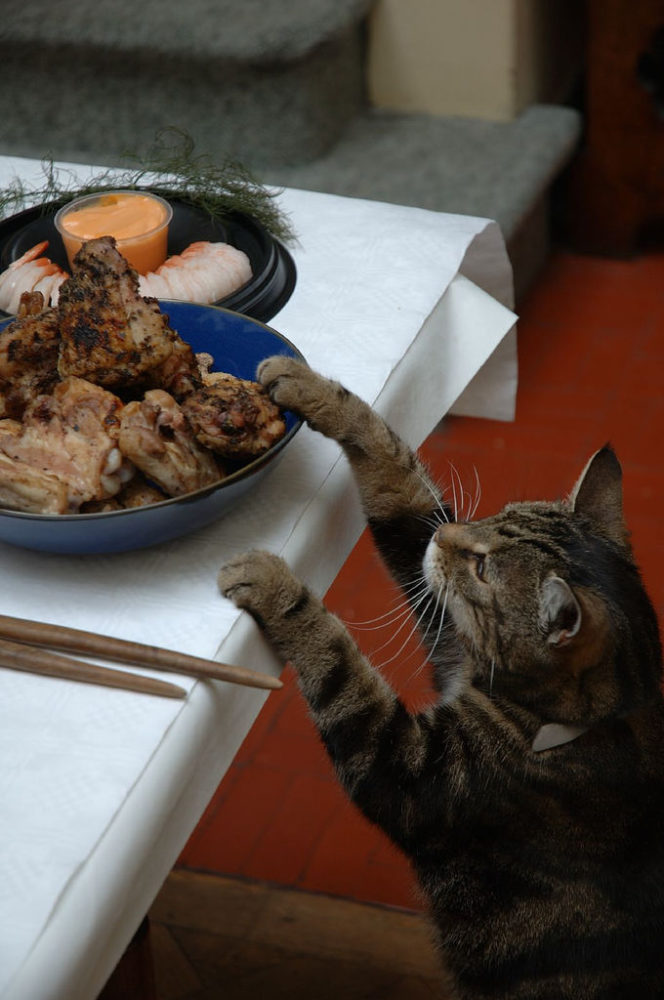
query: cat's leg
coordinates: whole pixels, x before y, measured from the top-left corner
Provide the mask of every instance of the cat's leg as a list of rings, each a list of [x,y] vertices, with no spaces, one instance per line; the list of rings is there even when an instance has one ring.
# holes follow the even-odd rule
[[[410,715],[389,685],[361,653],[341,622],[295,577],[281,558],[265,552],[253,551],[233,559],[219,571],[220,592],[251,614],[281,660],[292,664],[319,731],[347,793],[364,812],[406,850],[417,828],[423,783],[428,783],[434,772],[436,789],[441,787],[440,766],[444,750],[438,738],[433,738],[432,715]]]
[[[365,402],[336,382],[326,379],[295,359],[278,356],[265,360],[258,369],[258,378],[278,405],[301,415],[313,429],[337,441],[348,456],[359,490],[367,519],[379,549],[393,576],[402,584],[409,585],[421,572],[423,556],[437,521],[453,519],[451,511],[444,506],[439,490],[431,481],[423,465],[411,450]]]

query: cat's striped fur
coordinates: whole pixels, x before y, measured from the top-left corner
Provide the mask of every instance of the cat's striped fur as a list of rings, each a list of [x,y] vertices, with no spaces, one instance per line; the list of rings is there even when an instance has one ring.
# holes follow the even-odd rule
[[[344,627],[277,557],[257,551],[233,560],[220,571],[221,591],[252,614],[283,660],[292,663],[323,740],[349,797],[408,855],[427,898],[450,983],[450,996],[463,1000],[627,1000],[664,997],[664,714],[661,690],[661,651],[656,617],[634,564],[622,515],[621,468],[608,447],[593,458],[567,501],[511,504],[496,516],[470,523],[456,522],[416,458],[361,400],[289,358],[265,361],[258,374],[276,402],[301,414],[313,428],[339,442],[351,463],[375,540],[395,579],[405,588],[424,573],[434,600],[422,622],[440,696],[435,706],[411,715],[384,679],[362,655]],[[532,741],[550,723],[575,724],[576,739],[537,753]],[[448,625],[437,628],[443,604]]]

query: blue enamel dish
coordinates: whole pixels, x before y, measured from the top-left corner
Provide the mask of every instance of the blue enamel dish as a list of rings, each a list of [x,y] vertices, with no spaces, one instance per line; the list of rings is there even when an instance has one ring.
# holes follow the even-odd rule
[[[217,483],[186,495],[143,507],[93,514],[57,515],[32,514],[0,509],[0,539],[20,547],[61,554],[92,554],[122,552],[152,546],[187,534],[215,521],[240,500],[271,469],[300,427],[302,421],[288,411],[285,415],[287,431],[285,436],[265,453]],[[250,317],[222,308],[175,301],[160,301],[160,307],[169,317],[171,327],[197,352],[207,352],[213,356],[212,370],[221,370],[243,379],[254,379],[259,362],[270,355],[284,355],[304,360],[300,351],[288,340],[272,328]],[[8,324],[0,322],[0,330]]]

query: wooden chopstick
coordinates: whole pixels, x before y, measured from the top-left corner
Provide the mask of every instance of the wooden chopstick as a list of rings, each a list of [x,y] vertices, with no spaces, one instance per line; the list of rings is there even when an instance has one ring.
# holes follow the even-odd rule
[[[172,698],[184,698],[188,692],[180,686],[154,678],[104,667],[78,660],[26,644],[0,639],[0,665],[11,669],[93,684],[125,689],[136,692]]]
[[[121,663],[138,665],[208,679],[223,680],[247,686],[265,689],[280,689],[283,682],[271,675],[241,667],[224,664],[183,653],[68,627],[0,615],[0,638],[63,651],[79,653]]]

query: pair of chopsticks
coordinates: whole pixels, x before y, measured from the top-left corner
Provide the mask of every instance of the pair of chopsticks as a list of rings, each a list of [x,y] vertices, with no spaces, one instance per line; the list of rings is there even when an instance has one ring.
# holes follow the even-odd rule
[[[187,692],[180,686],[158,679],[92,664],[51,651],[55,650],[78,653],[120,663],[185,674],[199,678],[221,680],[264,689],[279,689],[283,684],[278,678],[242,667],[229,665],[166,649],[67,627],[0,615],[0,665],[11,669],[174,698],[184,698]]]

